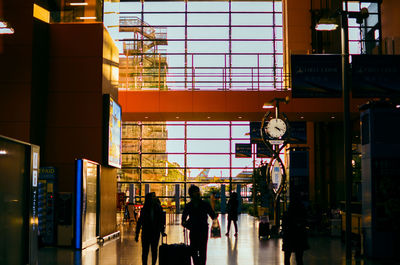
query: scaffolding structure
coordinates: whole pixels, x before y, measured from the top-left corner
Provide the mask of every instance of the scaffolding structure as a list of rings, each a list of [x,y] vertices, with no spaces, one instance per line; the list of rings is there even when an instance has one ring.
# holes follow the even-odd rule
[[[159,27],[155,28],[151,26],[137,17],[120,17],[119,32],[131,32],[133,38],[128,41],[123,41],[123,52],[120,56],[120,73],[119,78],[120,88],[127,90],[167,90],[166,79],[168,67],[167,59],[164,51],[158,46],[164,46],[168,44],[167,39],[167,27]]]

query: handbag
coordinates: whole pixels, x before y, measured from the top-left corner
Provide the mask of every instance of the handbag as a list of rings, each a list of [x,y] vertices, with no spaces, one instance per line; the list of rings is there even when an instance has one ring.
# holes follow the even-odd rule
[[[221,237],[221,232],[220,225],[218,219],[214,219],[212,222],[211,231],[211,238],[217,238]]]

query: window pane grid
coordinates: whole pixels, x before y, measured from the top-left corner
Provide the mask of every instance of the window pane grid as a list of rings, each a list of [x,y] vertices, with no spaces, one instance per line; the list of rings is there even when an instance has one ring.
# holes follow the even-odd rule
[[[128,3],[120,3],[121,13],[119,46],[121,51],[120,58],[120,89],[127,90],[248,90],[279,90],[284,89],[283,84],[283,50],[282,5],[281,1],[261,1],[231,2],[226,1],[194,2],[163,2],[144,1],[142,5],[137,3],[133,6]],[[232,73],[232,69],[238,67],[237,63],[231,59],[234,54],[269,54],[273,58],[265,57],[262,61],[254,59],[248,62],[248,66],[242,68],[244,73]],[[274,69],[263,79],[255,79],[249,73],[251,69],[258,69],[258,73],[263,69],[260,62]],[[214,53],[223,55],[206,61],[202,59],[205,55]],[[171,58],[184,54],[182,58]]]
[[[257,158],[253,149],[251,154],[254,158],[235,158],[235,143],[249,143],[250,137],[246,135],[249,131],[249,121],[241,122],[186,122],[177,124],[165,122],[134,123],[130,122],[122,124],[125,130],[123,141],[127,146],[123,146],[123,167],[118,176],[118,183],[140,185],[143,190],[145,184],[151,185],[156,190],[156,184],[163,184],[159,187],[169,185],[182,184],[186,187],[191,184],[203,185],[212,183],[217,185],[224,184],[228,186],[239,184],[247,185],[252,183],[251,178],[254,163],[259,164],[261,159]],[[179,151],[169,151],[169,142],[173,145],[179,145]],[[183,133],[183,137],[173,137],[178,127]],[[188,137],[191,132],[195,136],[206,136],[202,138]],[[212,138],[213,134],[222,138]],[[208,150],[207,145],[215,146]],[[162,137],[153,137],[161,134],[162,132]],[[171,133],[173,138],[169,138]],[[144,195],[144,189],[141,194]]]

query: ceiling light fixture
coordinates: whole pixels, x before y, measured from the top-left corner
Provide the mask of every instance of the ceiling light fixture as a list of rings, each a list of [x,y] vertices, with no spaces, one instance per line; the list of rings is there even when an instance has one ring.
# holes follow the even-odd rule
[[[13,28],[9,26],[9,24],[5,21],[1,19],[0,20],[0,34],[14,34],[14,32],[15,32]]]
[[[273,109],[275,106],[268,102],[266,104],[265,102],[262,108],[265,109]]]
[[[86,6],[89,4],[85,2],[82,3],[69,3],[70,6]]]
[[[96,17],[76,17],[76,19],[87,20],[94,20],[98,18]]]

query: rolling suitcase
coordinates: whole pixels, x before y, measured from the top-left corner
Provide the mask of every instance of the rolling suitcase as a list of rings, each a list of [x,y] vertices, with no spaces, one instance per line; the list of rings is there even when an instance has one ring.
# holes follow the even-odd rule
[[[162,243],[159,248],[159,265],[191,265],[191,255],[190,248],[187,243],[186,231],[184,231],[184,243],[180,243],[170,244],[167,243],[167,236],[165,236],[166,240],[165,244],[164,241],[164,237],[162,237]]]
[[[267,238],[267,240],[270,236],[270,227],[269,222],[267,218],[263,218],[260,220],[259,227],[259,238]]]

